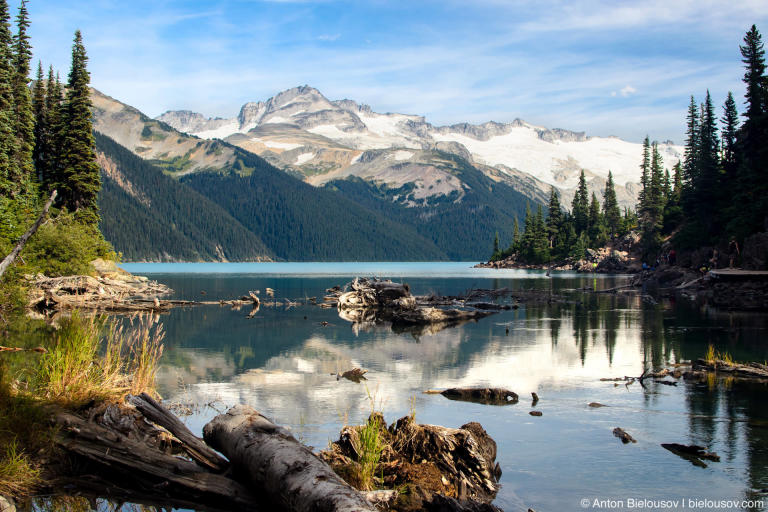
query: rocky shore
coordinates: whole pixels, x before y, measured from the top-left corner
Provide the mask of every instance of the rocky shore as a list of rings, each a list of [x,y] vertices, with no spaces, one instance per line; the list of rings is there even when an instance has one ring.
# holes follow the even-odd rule
[[[563,260],[539,264],[530,264],[520,260],[516,254],[502,260],[485,262],[475,265],[476,268],[514,269],[587,272],[594,273],[635,273],[641,270],[642,264],[636,250],[640,239],[638,234],[633,232],[604,247],[597,249],[587,249],[585,257],[577,260],[570,258]]]

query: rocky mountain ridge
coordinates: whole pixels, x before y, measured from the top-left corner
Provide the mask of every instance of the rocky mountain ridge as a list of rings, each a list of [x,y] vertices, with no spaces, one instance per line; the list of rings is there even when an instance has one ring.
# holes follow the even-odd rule
[[[450,153],[471,162],[490,177],[504,180],[536,201],[547,195],[551,185],[558,187],[567,201],[573,195],[580,170],[584,168],[590,187],[600,198],[609,169],[613,173],[620,202],[626,206],[634,206],[640,177],[641,145],[612,137],[591,137],[582,132],[536,126],[519,119],[506,123],[491,121],[481,124],[459,123],[448,126],[432,126],[423,116],[392,113],[378,114],[369,106],[347,99],[330,101],[316,89],[305,85],[286,90],[263,102],[245,103],[237,117],[229,119],[209,118],[186,111],[169,111],[156,118],[178,130],[205,139],[219,138],[260,155],[275,166],[300,176],[313,185],[319,186],[341,177],[357,176],[387,187],[399,186],[407,179],[414,179],[417,186],[426,187],[429,196],[443,196],[461,189],[455,185],[435,188],[428,176],[441,167],[439,152]],[[668,142],[659,145],[666,166],[671,168],[681,157],[683,149]]]

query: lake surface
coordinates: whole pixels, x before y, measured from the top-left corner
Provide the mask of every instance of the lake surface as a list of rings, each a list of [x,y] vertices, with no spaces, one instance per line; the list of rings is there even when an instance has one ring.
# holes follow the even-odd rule
[[[722,500],[768,500],[768,388],[763,385],[721,381],[701,385],[681,381],[677,387],[649,383],[644,387],[599,380],[607,377],[639,376],[645,368],[658,369],[675,362],[703,357],[709,344],[739,360],[768,360],[768,316],[720,311],[680,298],[648,303],[635,294],[598,294],[583,292],[583,287],[606,289],[627,283],[627,276],[600,276],[470,268],[473,263],[245,263],[241,264],[123,264],[125,270],[155,279],[174,288],[174,298],[204,300],[233,299],[254,290],[274,289],[277,300],[323,297],[325,289],[360,276],[380,276],[408,282],[414,294],[457,294],[473,288],[537,289],[565,296],[569,303],[529,304],[464,325],[435,332],[395,332],[387,325],[356,329],[334,310],[310,306],[263,308],[251,319],[246,318],[249,309],[212,306],[174,309],[160,318],[167,335],[158,386],[165,399],[195,406],[185,420],[195,433],[218,412],[238,403],[249,404],[279,424],[290,426],[296,437],[319,450],[337,438],[342,425],[363,423],[374,405],[390,423],[414,410],[418,422],[457,427],[470,421],[480,422],[497,443],[502,486],[495,503],[506,511],[617,510],[658,509],[676,502],[679,510],[765,510],[764,505],[718,503]],[[522,399],[516,405],[494,406],[452,401],[422,391],[459,386],[499,386],[516,391]],[[700,468],[662,448],[659,443],[701,444],[718,453],[722,460]],[[356,384],[333,375],[355,367],[368,369],[367,382]],[[614,427],[622,427],[638,440],[626,446],[611,434]],[[538,392],[542,417],[530,417],[530,392]],[[589,402],[599,402],[609,407],[591,408]]]

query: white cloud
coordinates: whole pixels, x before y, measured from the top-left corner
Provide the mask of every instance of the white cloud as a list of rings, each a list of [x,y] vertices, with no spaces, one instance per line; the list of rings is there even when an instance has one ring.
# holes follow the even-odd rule
[[[637,89],[631,86],[631,85],[627,85],[621,89],[620,92],[623,97],[627,97],[637,92]]]
[[[341,37],[341,34],[337,33],[335,34],[323,34],[317,37],[318,40],[323,41],[335,41]]]

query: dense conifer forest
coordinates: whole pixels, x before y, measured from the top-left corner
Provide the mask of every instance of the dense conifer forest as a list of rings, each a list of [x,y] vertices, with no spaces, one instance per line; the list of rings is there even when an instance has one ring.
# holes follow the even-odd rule
[[[54,189],[59,193],[49,218],[25,248],[20,259],[21,265],[14,268],[4,278],[4,282],[12,282],[19,271],[58,274],[74,273],[87,271],[88,263],[97,256],[114,257],[113,252],[98,230],[99,211],[97,199],[101,184],[98,166],[95,159],[87,57],[81,32],[75,32],[71,55],[71,67],[65,84],[51,68],[45,81],[42,62],[37,65],[37,79],[30,90],[30,72],[31,46],[28,30],[30,25],[26,2],[22,1],[15,20],[16,32],[12,33],[7,0],[0,0],[0,252],[8,254],[39,213],[45,201]]]
[[[239,153],[253,173],[245,177],[234,173],[224,174],[208,172],[190,174],[181,178],[181,183],[190,187],[219,205],[244,226],[258,235],[277,258],[296,261],[379,261],[446,260],[446,255],[435,244],[423,237],[414,229],[377,214],[345,198],[340,193],[316,188],[298,180],[275,168],[259,157],[238,149]]]
[[[176,260],[189,261],[212,260],[253,261],[271,257],[272,253],[257,236],[246,228],[219,206],[197,192],[166,175],[158,168],[147,162],[106,136],[95,132],[96,149],[110,161],[102,166],[115,173],[112,177],[105,169],[99,202],[102,213],[100,227],[105,236],[122,254],[126,261],[157,261]]]
[[[728,92],[719,117],[708,89],[701,104],[691,95],[686,119],[687,133],[684,159],[673,167],[672,172],[665,168],[656,143],[645,137],[641,164],[641,187],[635,212],[619,214],[610,174],[603,196],[602,208],[595,194],[589,201],[583,171],[570,213],[562,210],[556,190],[552,190],[548,213],[539,208],[535,214],[527,210],[522,230],[515,224],[512,244],[506,249],[500,249],[498,234],[494,243],[492,262],[514,254],[523,263],[543,263],[568,257],[578,259],[583,257],[587,248],[603,246],[606,242],[635,228],[641,233],[642,260],[652,262],[661,255],[663,241],[669,240],[671,247],[689,251],[704,246],[723,246],[733,240],[740,244],[751,235],[768,230],[768,81],[762,37],[754,24],[746,34],[740,47],[745,73],[742,80],[745,84],[744,112],[739,116],[733,94]]]

